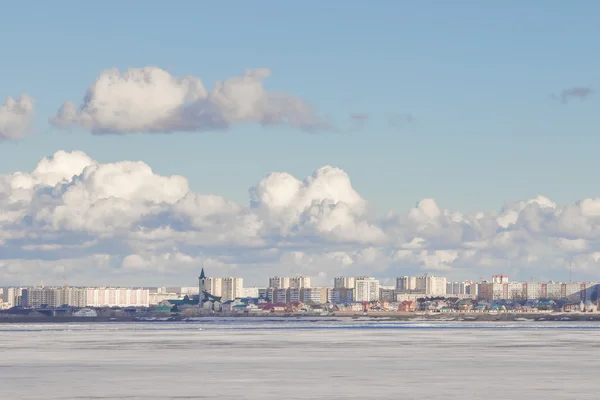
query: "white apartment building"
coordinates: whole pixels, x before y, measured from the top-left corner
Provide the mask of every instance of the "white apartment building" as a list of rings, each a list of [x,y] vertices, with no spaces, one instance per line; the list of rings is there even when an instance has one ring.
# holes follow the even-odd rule
[[[302,291],[303,289],[293,287],[289,287],[291,288],[286,289],[287,295],[286,293],[286,298],[287,302],[297,302],[301,301],[302,295]]]
[[[334,278],[334,289],[354,289],[355,285],[355,281],[357,279],[353,277],[348,277],[340,276],[342,277],[338,277]]]
[[[306,303],[319,304],[323,304],[329,301],[328,294],[330,289],[326,287],[313,287],[315,288],[308,287],[300,289],[300,301]]]
[[[52,287],[48,288],[28,288],[21,291],[21,297],[22,305],[26,307],[39,308],[44,305],[48,307],[59,307],[63,306],[82,307],[86,307],[86,294],[85,289],[70,287]]]
[[[222,301],[226,301],[244,297],[243,278],[227,277],[225,278],[221,278],[221,291]]]
[[[424,290],[425,294],[432,297],[439,296],[446,296],[446,285],[447,281],[445,277],[434,276],[430,275],[424,275],[426,276],[417,277],[417,289]]]
[[[468,290],[469,286],[467,283],[463,282],[447,282],[446,287],[446,295],[468,294]]]
[[[343,304],[352,303],[354,296],[354,288],[335,288],[329,291],[330,302],[337,304]]]
[[[522,300],[545,299],[567,299],[572,302],[587,301],[597,298],[599,289],[598,283],[592,282],[563,283],[557,282],[540,283],[538,282],[506,282],[504,283],[480,283],[478,286],[478,298],[482,300]]]
[[[148,307],[150,304],[150,300],[149,289],[136,288],[102,287],[96,288],[90,287],[85,289],[86,293],[86,307]]]
[[[286,289],[290,287],[290,278],[288,277],[283,277],[275,276],[277,277],[273,277],[269,278],[269,288],[278,289]]]
[[[394,302],[396,301],[396,288],[394,287],[385,286],[380,286],[380,291],[379,298],[381,301]]]
[[[427,296],[434,297],[446,295],[446,287],[447,283],[445,277],[433,276],[429,275],[415,277],[405,276],[397,278],[396,283],[396,289],[398,293],[421,293]]]
[[[304,288],[311,287],[311,278],[305,276],[283,277],[276,276],[269,278],[269,288],[278,289],[298,288],[299,289]]]
[[[8,287],[3,289],[2,300],[4,304],[3,307],[6,308],[10,308],[22,305],[21,298],[22,300],[22,294],[23,288],[17,287]]]
[[[298,289],[306,288],[310,288],[311,286],[311,279],[310,277],[302,276],[294,276],[296,277],[291,277],[289,281],[290,283],[290,287],[293,288],[300,288]]]
[[[417,277],[403,276],[402,277],[398,277],[396,280],[396,290],[399,292],[403,293],[412,292],[417,290]]]
[[[208,292],[210,294],[216,296],[222,296],[222,278],[210,277],[206,277],[205,279],[204,290]]]
[[[243,290],[244,295],[242,296],[245,298],[258,298],[259,296],[260,290],[258,287],[254,287],[248,288],[245,287]]]
[[[279,288],[275,289],[270,289],[270,297],[272,302],[275,303],[286,303],[288,302],[289,288]]]
[[[191,297],[199,294],[199,287],[197,286],[186,286],[182,287],[170,287],[162,288],[165,292],[170,293],[175,293],[182,297],[186,296]]]
[[[358,302],[365,301],[375,301],[379,299],[380,281],[372,277],[357,277],[355,280],[354,296],[353,300]]]

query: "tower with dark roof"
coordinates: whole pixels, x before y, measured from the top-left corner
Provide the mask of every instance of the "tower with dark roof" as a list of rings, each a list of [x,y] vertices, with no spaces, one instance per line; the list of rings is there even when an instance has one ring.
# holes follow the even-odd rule
[[[206,284],[206,277],[205,272],[203,267],[201,270],[201,272],[199,278],[199,292],[200,298],[201,300],[203,296],[203,292],[207,291]]]

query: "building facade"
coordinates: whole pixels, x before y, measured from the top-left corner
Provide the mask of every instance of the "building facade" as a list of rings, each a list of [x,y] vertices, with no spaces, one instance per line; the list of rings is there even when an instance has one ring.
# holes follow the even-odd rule
[[[67,306],[76,307],[87,307],[86,290],[81,288],[67,287],[51,287],[49,288],[27,288],[21,290],[21,302],[24,307],[39,308],[43,306],[56,308],[57,307]]]
[[[372,277],[357,277],[355,280],[354,296],[353,300],[357,302],[368,301],[374,301],[379,300],[380,281]]]
[[[269,288],[278,289],[286,289],[290,287],[290,278],[288,277],[282,277],[277,276],[269,278]]]
[[[94,288],[90,287],[85,289],[86,293],[86,307],[119,307],[123,308],[128,307],[149,307],[150,303],[150,296],[149,289],[137,288],[103,287]]]
[[[221,278],[221,291],[222,301],[226,301],[244,297],[243,278],[227,277],[225,278]]]
[[[348,277],[340,276],[342,277],[338,277],[334,278],[334,289],[354,289],[355,285],[355,281],[357,279],[353,277]]]

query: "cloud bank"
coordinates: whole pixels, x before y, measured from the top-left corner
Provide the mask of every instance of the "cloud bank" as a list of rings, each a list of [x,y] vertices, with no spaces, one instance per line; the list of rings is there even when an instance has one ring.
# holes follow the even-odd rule
[[[0,141],[7,140],[12,141],[22,139],[29,131],[35,115],[35,100],[27,95],[24,94],[16,98],[9,97],[5,100],[4,104],[0,105]]]
[[[324,166],[306,178],[299,179],[285,172],[274,172],[261,179],[249,191],[248,204],[240,204],[217,195],[192,192],[184,176],[159,176],[144,162],[128,161],[102,164],[82,152],[59,152],[41,160],[32,171],[0,176],[0,272],[6,284],[33,284],[42,281],[59,283],[64,273],[72,284],[195,284],[195,277],[202,265],[215,275],[242,275],[248,283],[263,283],[268,275],[305,274],[313,276],[316,282],[328,283],[336,275],[369,274],[392,277],[409,273],[440,273],[452,278],[477,278],[497,273],[565,279],[568,260],[572,260],[574,272],[600,277],[600,199],[588,198],[567,206],[559,206],[544,196],[507,204],[499,210],[462,213],[444,209],[434,199],[424,199],[405,212],[390,212],[381,217],[375,213],[371,204],[353,188],[349,176],[339,168]]]
[[[178,78],[157,67],[130,68],[122,73],[116,69],[106,70],[90,85],[80,106],[68,101],[63,104],[56,116],[50,119],[51,124],[60,128],[78,127],[96,134],[119,134],[153,132],[201,131],[223,129],[239,124],[285,125],[304,130],[316,130],[326,128],[327,122],[315,114],[309,105],[302,99],[285,93],[267,91],[262,82],[271,75],[271,71],[265,68],[246,71],[243,75],[216,82],[211,90],[207,90],[199,77],[189,76]]]

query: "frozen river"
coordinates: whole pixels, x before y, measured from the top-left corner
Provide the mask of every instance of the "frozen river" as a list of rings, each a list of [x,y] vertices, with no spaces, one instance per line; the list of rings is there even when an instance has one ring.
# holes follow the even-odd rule
[[[298,321],[246,321],[239,319],[192,323],[0,325],[0,399],[220,399],[401,399],[405,400],[496,399],[516,400],[525,399],[596,399],[600,390],[600,325],[596,323],[562,323],[522,322],[509,324],[444,322],[440,323],[419,323],[352,321],[324,321],[309,323]]]

